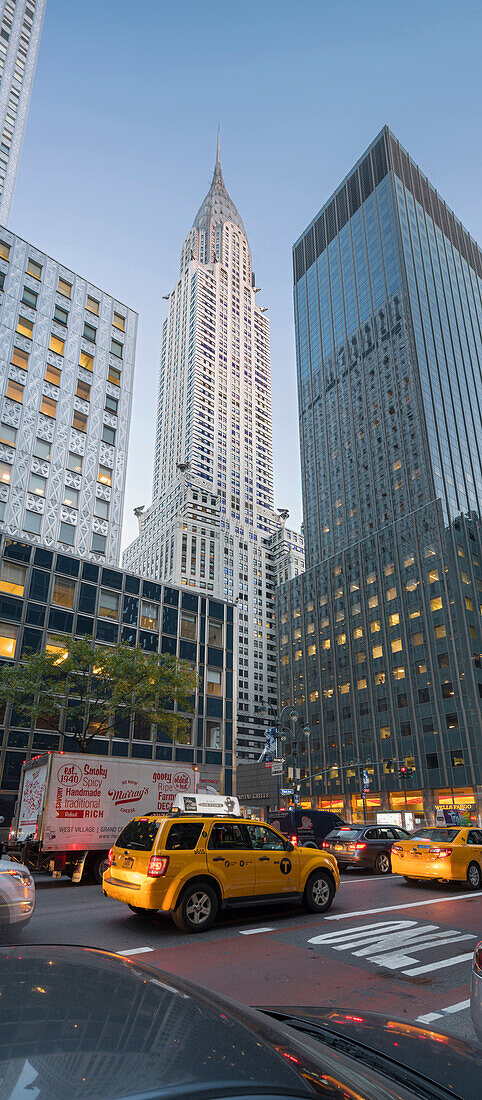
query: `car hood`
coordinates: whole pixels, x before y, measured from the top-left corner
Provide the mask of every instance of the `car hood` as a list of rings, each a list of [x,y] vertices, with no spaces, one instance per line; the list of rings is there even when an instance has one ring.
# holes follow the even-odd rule
[[[259,1008],[272,1018],[290,1026],[310,1029],[309,1033],[314,1035],[319,1027],[321,1039],[327,1041],[337,1049],[353,1053],[357,1045],[369,1050],[385,1059],[409,1067],[433,1083],[467,1100],[480,1100],[480,1076],[482,1064],[482,1052],[480,1046],[460,1040],[394,1017],[388,1017],[373,1013],[349,1013],[331,1008],[307,1006],[293,1007]]]

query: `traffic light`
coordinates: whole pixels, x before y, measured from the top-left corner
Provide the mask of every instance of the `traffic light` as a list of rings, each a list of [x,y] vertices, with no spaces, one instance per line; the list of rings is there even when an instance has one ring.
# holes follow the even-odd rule
[[[401,765],[399,769],[399,774],[400,778],[407,778],[408,776],[408,769],[406,765]]]
[[[384,760],[385,768],[385,773],[388,774],[392,774],[394,770],[394,764],[393,760],[386,760],[385,762]]]

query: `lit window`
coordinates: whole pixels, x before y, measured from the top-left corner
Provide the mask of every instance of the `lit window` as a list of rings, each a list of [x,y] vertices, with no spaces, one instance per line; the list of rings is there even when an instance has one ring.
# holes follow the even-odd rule
[[[391,563],[385,566],[384,571],[384,575],[387,576],[392,575],[394,572],[394,565],[395,564]]]
[[[50,350],[55,353],[63,356],[64,351],[64,347],[65,341],[59,338],[59,337],[52,333],[50,339]]]
[[[77,509],[78,508],[79,494],[79,490],[75,488],[68,486],[64,486],[64,492],[63,503],[65,506],[70,507]]]
[[[397,590],[396,587],[392,587],[386,591],[386,597],[387,601],[390,601],[396,598],[397,594]]]
[[[6,397],[14,401],[21,403],[23,402],[23,397],[24,387],[20,384],[9,378],[6,391]]]
[[[40,410],[44,415],[56,419],[56,414],[57,402],[43,394],[41,403]]]
[[[359,582],[355,581],[350,583],[350,592],[358,591],[360,586],[359,587]]]
[[[42,272],[42,266],[37,262],[30,258],[26,269],[28,274],[29,274],[38,280],[40,280]]]
[[[391,735],[389,726],[383,726],[385,727],[380,727],[380,735],[381,739],[390,739]]]
[[[402,649],[402,642],[400,638],[396,639],[391,640],[391,646],[392,652],[400,652]]]
[[[409,618],[412,619],[419,618],[421,613],[419,609],[413,609],[415,610],[409,612]]]
[[[366,658],[364,652],[356,652],[354,655],[354,660],[355,664],[359,664],[364,663]]]
[[[302,656],[302,651],[301,649],[296,651],[295,652],[294,658],[296,662],[297,661],[301,660]]]
[[[14,659],[15,655],[18,631],[18,627],[15,625],[4,623],[0,623],[0,658]]]
[[[93,356],[81,350],[80,357],[80,366],[87,370],[91,372],[93,371]]]
[[[69,452],[67,462],[67,469],[72,472],[79,474],[83,473],[82,472],[82,457],[72,452]]]
[[[119,594],[111,592],[101,588],[99,598],[99,606],[98,613],[99,617],[111,619],[118,619],[119,601]]]
[[[378,686],[386,683],[386,676],[385,672],[377,672],[374,677],[375,683]]]
[[[322,642],[322,648],[325,650],[329,650],[331,647],[331,640],[329,639],[324,639]]]
[[[341,694],[345,694],[349,693],[350,689],[350,682],[342,684],[339,686],[339,690]]]
[[[315,690],[311,692],[309,697],[311,702],[315,702],[318,698],[319,694],[317,690]]]
[[[383,649],[382,645],[372,646],[372,651],[373,657],[374,659],[381,658],[383,655]]]
[[[413,647],[423,644],[423,632],[418,632],[413,634],[412,634],[411,638]]]
[[[206,675],[206,685],[207,695],[218,696],[218,697],[222,695],[222,674],[220,670],[211,668],[208,668]]]
[[[86,401],[90,401],[90,394],[91,388],[89,384],[85,382],[81,379],[78,379],[76,392],[76,396],[80,399]]]
[[[374,608],[378,606],[378,595],[374,595],[369,598],[368,603],[369,608]]]
[[[393,626],[398,625],[400,620],[398,611],[395,613],[391,613],[389,616],[389,620],[390,626]]]
[[[28,490],[30,493],[44,497],[47,483],[46,479],[35,473],[31,473],[29,481]]]
[[[60,663],[68,657],[68,651],[59,639],[53,635],[47,634],[45,651],[48,655],[57,657],[57,661],[54,663]]]
[[[74,410],[72,425],[74,428],[85,433],[87,430],[87,415],[77,410]]]
[[[466,609],[469,611],[473,611],[473,601],[469,597],[465,597],[465,601]]]
[[[463,583],[468,584],[470,583],[470,579],[468,574],[463,570],[461,572],[461,578],[463,582]]]
[[[337,644],[340,645],[345,645],[346,641],[346,633],[342,633],[337,635]]]
[[[412,592],[416,590],[418,586],[419,582],[419,581],[415,579],[412,579],[406,583],[405,588],[407,592]]]
[[[441,624],[436,626],[434,631],[436,639],[445,638],[446,636],[446,628],[444,624]]]
[[[29,358],[28,353],[18,348],[14,347],[13,349],[11,361],[13,365],[15,365],[25,371],[28,369],[28,362]]]
[[[121,372],[116,368],[112,366],[109,366],[108,373],[108,380],[113,384],[120,387],[121,381]]]
[[[9,484],[10,482],[12,467],[10,464],[0,461],[0,483],[5,484]]]
[[[0,591],[6,592],[15,595],[22,596],[24,593],[26,567],[6,560],[4,559],[1,566]]]
[[[55,574],[52,598],[52,602],[57,605],[70,609],[74,607],[76,585],[75,581]]]
[[[393,668],[393,674],[395,679],[399,680],[400,679],[404,679],[405,677],[405,670],[403,667]]]
[[[0,423],[0,442],[10,447],[15,447],[16,443],[16,438],[17,430],[12,426]]]
[[[98,478],[97,479],[99,483],[106,485],[111,486],[112,480],[112,470],[104,466],[99,466]]]
[[[86,309],[92,313],[97,316],[99,315],[99,302],[92,297],[88,295],[86,302]]]
[[[18,319],[17,326],[17,332],[31,339],[33,331],[34,323],[26,318],[25,318],[20,315]]]
[[[376,582],[376,574],[372,573],[366,576],[366,584],[369,585]]]
[[[358,690],[362,690],[367,688],[367,682],[366,678],[362,678],[357,681],[357,688]]]
[[[10,245],[3,241],[0,241],[0,255],[3,259],[8,260],[10,252]]]
[[[114,311],[113,318],[113,325],[117,328],[123,332],[125,331],[125,317],[115,312]]]
[[[414,557],[415,556],[411,555],[407,557],[406,557],[403,562],[405,568],[407,568],[414,564]]]
[[[442,607],[442,596],[431,598],[430,602],[431,610],[434,611],[440,610]]]
[[[59,386],[61,381],[61,371],[57,367],[53,367],[51,364],[47,363],[46,367],[45,380],[56,386]]]
[[[363,628],[361,627],[355,627],[353,631],[353,635],[354,639],[359,639],[363,637]]]
[[[75,527],[71,524],[64,522],[60,522],[59,540],[69,545],[74,545],[75,537]]]
[[[439,580],[439,574],[437,569],[433,569],[428,572],[428,577],[429,583],[433,583]]]
[[[59,277],[58,284],[58,292],[62,294],[70,299],[71,297],[72,285],[61,277]]]
[[[308,646],[308,654],[311,655],[315,655],[316,653],[316,645],[314,644]]]

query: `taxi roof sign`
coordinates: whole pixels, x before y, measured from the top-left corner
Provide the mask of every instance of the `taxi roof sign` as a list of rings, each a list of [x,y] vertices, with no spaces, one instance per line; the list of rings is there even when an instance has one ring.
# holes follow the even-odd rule
[[[239,802],[237,798],[230,796],[211,794],[208,791],[195,794],[180,794],[176,795],[172,807],[172,812],[190,813],[216,815],[226,815],[241,816]]]

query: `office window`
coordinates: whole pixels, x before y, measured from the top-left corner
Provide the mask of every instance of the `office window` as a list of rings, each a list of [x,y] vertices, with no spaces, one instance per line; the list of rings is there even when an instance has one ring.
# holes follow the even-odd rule
[[[82,472],[82,466],[83,460],[81,456],[76,454],[72,452],[69,452],[67,462],[67,469],[72,472],[79,474],[83,473]]]
[[[465,601],[466,609],[469,611],[473,611],[473,604],[472,600],[468,597],[465,597]]]
[[[6,391],[6,397],[14,401],[21,403],[23,402],[23,397],[24,387],[19,383],[9,378]]]
[[[458,728],[459,724],[458,715],[455,713],[448,713],[445,715],[447,728],[450,729]]]
[[[108,374],[108,379],[111,383],[120,387],[121,381],[121,373],[118,369],[114,367],[109,365]]]
[[[24,530],[33,534],[39,534],[41,529],[41,523],[42,517],[41,515],[30,511],[26,511],[25,518],[23,525]]]
[[[396,598],[397,594],[397,591],[396,586],[386,590],[386,597],[387,601],[390,601]]]
[[[92,356],[81,350],[80,357],[80,366],[87,370],[91,372],[93,371],[93,365],[94,361]]]
[[[28,490],[31,493],[40,496],[45,496],[47,482],[45,478],[35,473],[31,473],[29,481]]]
[[[431,770],[439,768],[438,757],[438,753],[426,753],[426,759],[427,769]]]
[[[141,626],[147,629],[154,630],[158,630],[158,616],[159,610],[158,605],[142,600],[141,605]]]
[[[423,644],[424,639],[423,636],[423,632],[418,632],[413,634],[412,634],[411,638],[412,642],[412,646],[416,647],[417,646]]]
[[[47,416],[56,419],[56,414],[57,402],[43,394],[41,403],[40,410],[43,414]]]
[[[33,309],[37,309],[37,304],[38,294],[29,288],[24,285],[21,302],[25,304]]]
[[[59,386],[61,381],[61,372],[59,368],[55,367],[48,363],[47,362],[45,376],[45,380],[56,386]]]
[[[77,383],[76,396],[82,400],[90,401],[90,394],[91,388],[89,384],[85,382],[81,379],[78,379]]]
[[[28,370],[28,363],[29,357],[28,353],[16,347],[13,348],[11,363],[26,371]]]
[[[106,443],[110,445],[115,445],[115,440],[116,434],[115,429],[105,424],[102,431],[102,440]]]
[[[118,313],[114,312],[113,317],[113,325],[117,328],[123,332],[125,331],[125,317]]]
[[[453,767],[464,766],[465,762],[463,752],[460,748],[451,752],[451,763]]]
[[[119,601],[119,594],[101,588],[99,596],[99,606],[98,613],[99,617],[111,619],[118,619]]]
[[[30,258],[26,269],[28,274],[29,274],[38,280],[40,280],[42,272],[42,266],[36,261]]]
[[[41,460],[46,461],[50,461],[51,455],[51,443],[42,439],[37,438],[34,445],[33,451],[33,455]]]
[[[74,410],[72,425],[74,428],[85,433],[87,429],[87,415],[77,410]]]
[[[378,595],[374,595],[369,598],[368,603],[369,608],[374,608],[378,606]]]
[[[45,651],[48,655],[57,657],[57,661],[54,663],[59,663],[68,656],[68,651],[59,639],[55,635],[47,634]]]
[[[119,358],[123,358],[123,344],[113,338],[111,340],[111,353]]]
[[[55,353],[63,356],[64,352],[64,347],[65,341],[59,338],[59,337],[52,333],[50,339],[50,350]]]
[[[392,627],[399,624],[400,620],[398,611],[394,613],[389,614],[389,623]]]
[[[69,545],[74,545],[75,537],[75,527],[70,524],[65,522],[61,522],[60,525],[59,540]]]
[[[206,675],[207,686],[206,690],[208,695],[221,697],[222,693],[222,672],[218,669],[208,668]]]
[[[381,739],[390,739],[391,735],[390,728],[389,726],[385,726],[380,728],[380,735]]]
[[[96,497],[94,505],[94,515],[101,519],[108,519],[109,511],[109,502]]]
[[[63,278],[59,276],[58,285],[58,292],[62,294],[70,299],[71,297],[72,285]]]
[[[373,646],[372,649],[373,658],[375,659],[379,658],[383,656],[383,649],[382,645],[377,645],[379,646]]]
[[[435,627],[434,632],[436,639],[446,638],[446,629],[445,624],[440,624]]]
[[[33,331],[34,323],[23,316],[19,315],[17,326],[17,332],[31,339]]]
[[[64,326],[67,326],[69,314],[66,309],[56,304],[54,312],[54,320],[58,323]]]
[[[88,295],[86,302],[86,309],[90,312],[97,316],[99,315],[99,301]]]
[[[18,627],[15,625],[7,623],[0,623],[0,657],[7,659],[14,659],[15,655],[18,631]]]
[[[183,638],[196,641],[196,629],[197,619],[196,615],[183,611],[181,615],[180,635]]]
[[[10,482],[12,467],[10,464],[0,461],[0,483],[5,484],[9,484]]]
[[[71,507],[77,509],[79,500],[79,490],[75,488],[69,486],[65,486],[64,489],[63,504],[68,507]]]
[[[105,485],[111,486],[112,480],[112,470],[106,467],[101,465],[99,469],[97,481]]]
[[[431,599],[430,602],[431,610],[433,611],[440,610],[442,607],[442,597],[438,596]]]
[[[401,667],[394,668],[393,671],[394,678],[398,680],[406,678],[405,677],[405,671],[404,667],[400,666]]]
[[[76,585],[75,581],[59,575],[55,575],[54,580],[54,584],[52,598],[52,602],[57,605],[70,609],[74,607]]]
[[[97,331],[95,327],[85,322],[83,332],[83,338],[91,342],[95,343],[96,339],[96,333]]]
[[[222,750],[222,740],[221,727],[218,721],[208,721],[206,723],[206,748],[217,750]]]
[[[17,429],[9,425],[4,424],[0,422],[0,442],[10,447],[15,447],[16,441]]]
[[[106,537],[98,533],[94,533],[92,537],[92,551],[100,553],[105,553],[106,543]]]
[[[210,619],[208,626],[208,644],[213,646],[222,647],[223,645],[223,625],[221,622],[217,622]]]
[[[105,398],[105,406],[104,404],[105,409],[111,412],[116,415],[118,410],[118,400],[114,398],[107,394]]]
[[[8,261],[10,252],[10,245],[3,241],[0,241],[0,256]]]
[[[402,649],[402,642],[400,638],[396,639],[391,640],[391,646],[392,652],[400,652]]]
[[[4,559],[1,564],[0,591],[19,596],[24,594],[26,567]]]

